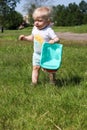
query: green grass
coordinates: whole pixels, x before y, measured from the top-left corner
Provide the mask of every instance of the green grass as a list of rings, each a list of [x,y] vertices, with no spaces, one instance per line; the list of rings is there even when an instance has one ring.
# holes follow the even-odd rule
[[[43,73],[42,71],[40,72],[39,83],[37,87],[34,87],[30,86],[31,81],[32,65],[32,59],[33,47],[32,43],[18,41],[18,36],[23,33],[26,34],[30,33],[31,29],[29,30],[25,29],[27,30],[6,31],[2,34],[0,34],[0,130],[86,130],[87,128],[87,122],[86,124],[87,116],[87,46],[86,42],[79,44],[79,42],[66,41],[62,41],[60,42],[64,45],[63,50],[62,64],[60,69],[58,70],[56,75],[57,79],[57,86],[55,86],[49,85],[49,82],[48,75]]]
[[[58,26],[60,27],[54,27],[55,31],[58,32],[67,32],[80,33],[87,33],[87,25],[82,25],[80,26],[71,26],[65,27],[67,26],[63,27]]]

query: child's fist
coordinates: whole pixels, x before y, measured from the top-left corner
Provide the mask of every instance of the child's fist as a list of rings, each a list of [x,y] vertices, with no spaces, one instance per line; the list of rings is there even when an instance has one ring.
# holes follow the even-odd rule
[[[24,37],[24,35],[20,35],[19,38],[19,40],[24,40],[25,35]]]

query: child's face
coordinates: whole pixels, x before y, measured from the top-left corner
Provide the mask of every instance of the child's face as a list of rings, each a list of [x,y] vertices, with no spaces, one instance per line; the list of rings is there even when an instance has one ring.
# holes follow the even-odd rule
[[[50,24],[49,23],[48,20],[47,20],[43,18],[39,18],[41,17],[34,19],[34,27],[35,25],[38,29],[42,29],[46,26]]]

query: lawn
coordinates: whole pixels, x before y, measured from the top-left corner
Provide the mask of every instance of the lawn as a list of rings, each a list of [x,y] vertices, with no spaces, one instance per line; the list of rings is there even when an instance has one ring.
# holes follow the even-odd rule
[[[54,27],[55,31],[60,32],[68,32],[81,33],[87,33],[87,25],[83,25],[79,26],[72,26],[58,27]]]
[[[30,28],[22,30],[10,31],[6,30],[4,33],[0,34],[0,130],[86,130],[87,128],[87,72],[87,43],[85,42],[78,44],[81,42],[60,40],[63,45],[63,52],[62,63],[60,68],[57,72],[56,74],[57,80],[57,85],[55,86],[49,84],[49,82],[48,75],[42,72],[43,71],[40,72],[39,83],[35,88],[31,86],[32,60],[33,47],[32,43],[29,43],[24,41],[20,41],[18,40],[18,36],[23,33],[28,35],[31,31],[31,28],[29,29]]]

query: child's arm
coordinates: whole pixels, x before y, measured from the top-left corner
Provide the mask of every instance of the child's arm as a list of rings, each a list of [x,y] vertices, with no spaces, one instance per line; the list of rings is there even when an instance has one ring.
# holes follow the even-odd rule
[[[54,37],[56,38],[50,40],[49,43],[52,44],[60,42],[59,38],[58,37]]]
[[[33,41],[33,36],[31,35],[27,36],[23,35],[20,35],[19,38],[19,40],[24,40],[29,41]]]

